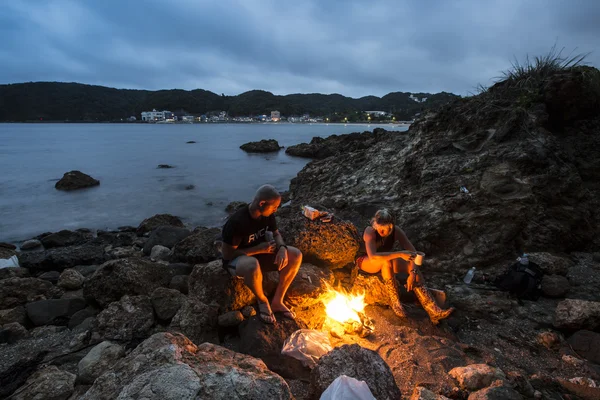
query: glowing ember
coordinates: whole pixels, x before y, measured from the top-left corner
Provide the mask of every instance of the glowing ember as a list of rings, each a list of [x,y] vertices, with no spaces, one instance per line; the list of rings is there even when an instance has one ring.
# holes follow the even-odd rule
[[[343,324],[344,323],[354,321],[361,323],[361,319],[358,313],[363,313],[365,307],[364,298],[364,294],[356,295],[347,295],[337,291],[330,289],[324,302],[326,309],[326,313],[330,318]]]

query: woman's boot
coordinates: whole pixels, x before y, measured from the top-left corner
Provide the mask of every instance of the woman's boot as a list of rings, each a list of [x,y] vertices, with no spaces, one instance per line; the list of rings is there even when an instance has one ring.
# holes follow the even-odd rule
[[[422,286],[413,286],[413,291],[418,299],[422,306],[428,314],[432,323],[435,325],[437,325],[441,319],[447,318],[455,309],[452,307],[446,310],[442,310],[437,304],[434,299],[432,295],[426,287]]]
[[[390,279],[384,280],[384,284],[387,291],[388,297],[388,303],[396,315],[401,318],[406,318],[406,314],[402,305],[400,301],[396,279],[392,276]]]

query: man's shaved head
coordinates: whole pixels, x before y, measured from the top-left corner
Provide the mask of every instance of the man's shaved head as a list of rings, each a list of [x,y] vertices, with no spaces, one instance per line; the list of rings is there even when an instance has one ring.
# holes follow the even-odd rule
[[[265,201],[269,201],[279,199],[282,197],[279,193],[273,186],[269,185],[262,185],[257,191],[254,199],[256,202]]]

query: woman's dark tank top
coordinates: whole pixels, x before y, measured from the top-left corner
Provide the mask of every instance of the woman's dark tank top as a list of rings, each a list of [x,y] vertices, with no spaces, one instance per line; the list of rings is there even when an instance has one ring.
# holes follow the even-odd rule
[[[388,236],[384,238],[380,236],[378,232],[374,229],[376,237],[376,250],[379,252],[391,252],[395,242],[395,225],[392,225],[392,232]]]

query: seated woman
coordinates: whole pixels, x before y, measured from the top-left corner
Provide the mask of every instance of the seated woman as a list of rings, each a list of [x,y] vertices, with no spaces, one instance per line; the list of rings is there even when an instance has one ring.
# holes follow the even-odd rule
[[[404,232],[394,224],[393,218],[389,211],[383,209],[376,212],[371,221],[371,225],[366,228],[363,235],[367,254],[360,257],[356,260],[357,269],[373,274],[381,271],[389,299],[389,305],[398,317],[405,318],[406,315],[399,298],[397,282],[394,275],[400,272],[409,274],[406,284],[407,291],[412,290],[434,324],[447,317],[453,312],[454,308],[443,310],[437,305],[432,295],[424,286],[424,282],[421,272],[414,262],[416,251]],[[406,250],[400,251],[391,251],[396,241]]]

